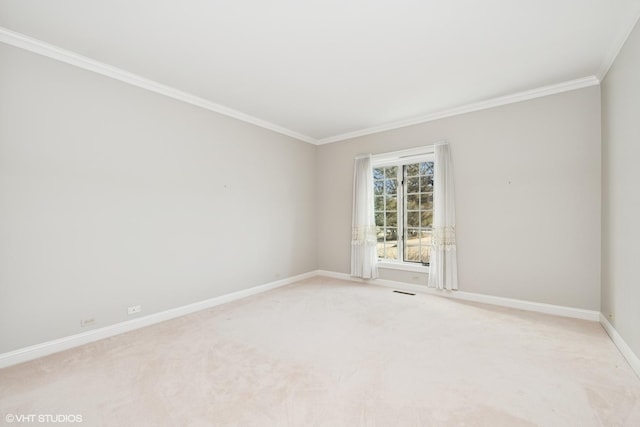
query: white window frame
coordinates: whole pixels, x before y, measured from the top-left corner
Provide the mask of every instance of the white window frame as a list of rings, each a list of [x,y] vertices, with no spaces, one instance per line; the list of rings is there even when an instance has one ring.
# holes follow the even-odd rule
[[[407,220],[404,209],[404,185],[399,184],[404,181],[403,170],[403,165],[428,161],[434,161],[434,145],[412,149],[372,155],[372,168],[387,167],[398,166],[398,211],[399,225],[402,217],[402,235],[404,236]],[[397,261],[386,259],[379,259],[378,264],[378,268],[399,270],[423,273],[428,273],[430,267],[414,263],[403,261],[404,242],[399,246],[398,259]]]

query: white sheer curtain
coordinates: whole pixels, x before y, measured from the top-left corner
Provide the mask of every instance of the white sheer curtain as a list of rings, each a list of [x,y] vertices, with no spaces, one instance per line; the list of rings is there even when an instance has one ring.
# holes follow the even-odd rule
[[[371,154],[355,158],[353,194],[352,229],[351,254],[351,276],[366,278],[378,278],[376,243],[377,244],[374,210],[373,181],[371,161]]]
[[[441,289],[454,290],[458,288],[456,243],[455,232],[455,215],[453,173],[449,144],[444,142],[434,146],[434,179],[433,202],[433,230],[428,285]]]

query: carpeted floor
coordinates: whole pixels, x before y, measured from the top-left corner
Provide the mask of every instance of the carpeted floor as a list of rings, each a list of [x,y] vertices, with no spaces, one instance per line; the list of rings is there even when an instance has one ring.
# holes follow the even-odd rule
[[[83,426],[566,426],[640,426],[640,381],[598,323],[463,302],[426,295],[411,296],[393,293],[391,289],[319,277],[23,364],[0,370],[0,414],[4,423],[6,414],[81,414]]]

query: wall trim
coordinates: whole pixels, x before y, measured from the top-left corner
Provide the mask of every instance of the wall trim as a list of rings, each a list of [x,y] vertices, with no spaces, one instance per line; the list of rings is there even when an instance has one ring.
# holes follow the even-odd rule
[[[600,81],[604,80],[608,72],[637,24],[640,20],[640,8],[635,14],[635,16],[628,29],[625,27],[611,45],[607,55],[600,66],[596,75]]]
[[[566,317],[599,322],[638,377],[640,377],[640,359],[633,351],[601,312],[562,306],[527,301],[460,291],[439,291],[425,286],[382,279],[368,280],[352,277],[348,274],[322,270],[317,270],[318,275],[332,278],[364,283],[418,293],[489,304]]]
[[[200,97],[104,63],[92,59],[74,52],[47,43],[0,26],[0,42],[20,48],[90,71],[181,101],[269,130],[306,142],[315,144],[316,140],[308,136],[258,118],[224,106]]]
[[[598,311],[534,302],[529,301],[461,291],[440,291],[423,285],[419,285],[383,279],[367,280],[352,277],[348,274],[322,270],[318,270],[318,275],[339,279],[347,280],[392,288],[402,290],[462,300],[482,303],[559,316],[599,322],[600,314]]]
[[[363,136],[410,126],[468,113],[492,108],[551,95],[579,89],[597,85],[601,82],[594,76],[588,76],[582,78],[542,87],[482,101],[468,104],[446,110],[431,113],[421,116],[405,120],[396,121],[388,124],[364,129],[346,133],[321,139],[317,141],[317,145],[327,144]]]
[[[632,350],[613,326],[601,312],[599,321],[602,326],[621,353],[638,376],[640,378],[640,359]]]
[[[640,378],[640,360],[622,338],[615,329],[600,312],[576,308],[460,291],[439,291],[425,286],[383,279],[367,280],[352,277],[348,274],[324,270],[315,270],[309,272],[190,304],[85,332],[53,340],[0,354],[0,369],[117,335],[233,301],[291,284],[304,279],[321,276],[424,294],[512,308],[566,317],[599,322],[636,373]]]
[[[317,272],[313,271],[280,280],[249,288],[190,304],[107,326],[82,333],[53,340],[0,354],[0,368],[3,368],[83,345],[178,317],[257,294],[261,293],[299,281],[316,276]]]
[[[69,64],[184,102],[281,134],[315,145],[322,145],[428,122],[436,120],[546,96],[597,85],[601,82],[596,76],[589,76],[573,80],[468,104],[457,107],[383,125],[318,139],[224,106],[194,95],[110,65],[100,62],[79,54],[11,30],[0,26],[0,42]],[[609,68],[625,41],[626,36],[608,63]],[[633,26],[626,35],[628,38]]]

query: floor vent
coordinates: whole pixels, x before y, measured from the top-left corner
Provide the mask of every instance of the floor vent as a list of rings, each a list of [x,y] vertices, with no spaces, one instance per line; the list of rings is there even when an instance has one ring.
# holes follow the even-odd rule
[[[416,294],[412,293],[406,292],[395,290],[393,292],[401,294],[410,295],[414,296]]]

